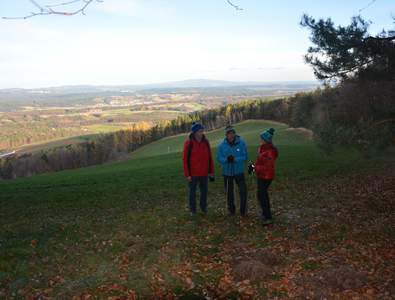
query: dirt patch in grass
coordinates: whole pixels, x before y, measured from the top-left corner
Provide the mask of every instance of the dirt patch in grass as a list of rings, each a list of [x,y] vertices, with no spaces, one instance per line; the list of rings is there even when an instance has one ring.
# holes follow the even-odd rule
[[[362,273],[359,272],[348,266],[338,266],[340,267],[331,268],[323,270],[318,273],[318,280],[321,285],[334,290],[339,291],[349,289],[356,289],[360,288],[366,284],[367,280],[366,276]]]
[[[285,265],[286,263],[285,259],[283,256],[267,251],[264,250],[259,252],[255,255],[255,259],[260,262],[267,266],[272,268],[276,268],[276,269]]]
[[[232,270],[232,274],[236,281],[241,282],[239,281],[249,280],[253,282],[259,282],[266,279],[271,277],[280,271],[282,267],[286,266],[286,261],[283,256],[275,254],[265,250],[261,250],[254,254],[252,258],[248,258],[240,259],[234,263]]]
[[[236,264],[233,269],[232,274],[236,281],[240,282],[246,280],[257,282],[261,281],[271,276],[273,272],[273,268],[270,267],[257,260],[249,260],[247,261],[242,261]]]
[[[361,288],[369,282],[366,275],[352,268],[353,267],[342,265],[344,266],[331,267],[324,269],[318,271],[308,276],[300,276],[296,281],[298,284],[303,285],[315,286],[316,288],[328,290],[332,292],[340,292],[346,290],[356,290]]]

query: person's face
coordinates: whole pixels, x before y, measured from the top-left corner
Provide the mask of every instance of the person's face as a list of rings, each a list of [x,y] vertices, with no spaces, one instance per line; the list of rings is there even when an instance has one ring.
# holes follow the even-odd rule
[[[235,138],[235,133],[232,131],[231,131],[227,133],[226,136],[226,137],[229,142],[233,142]]]
[[[267,144],[267,142],[265,140],[261,139],[261,145]]]
[[[198,139],[202,139],[202,138],[204,134],[204,130],[202,129],[198,130],[195,134],[195,137]]]

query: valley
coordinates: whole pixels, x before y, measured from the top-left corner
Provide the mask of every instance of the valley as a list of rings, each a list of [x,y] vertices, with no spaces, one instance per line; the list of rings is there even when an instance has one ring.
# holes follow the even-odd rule
[[[0,153],[5,154],[14,151],[21,153],[50,148],[54,146],[72,144],[93,139],[98,134],[103,134],[123,129],[129,129],[138,126],[142,128],[148,128],[159,123],[177,118],[178,116],[192,112],[219,107],[225,104],[241,102],[245,100],[264,99],[270,100],[279,97],[285,97],[303,91],[309,91],[317,86],[313,83],[285,83],[269,84],[247,83],[243,85],[239,83],[203,80],[192,80],[180,82],[143,86],[96,87],[90,86],[61,87],[42,89],[30,89],[0,90]]]

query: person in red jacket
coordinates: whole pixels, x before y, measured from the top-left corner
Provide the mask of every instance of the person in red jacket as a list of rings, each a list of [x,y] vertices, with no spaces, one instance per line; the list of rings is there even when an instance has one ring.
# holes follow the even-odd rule
[[[271,128],[261,133],[261,145],[258,151],[258,155],[257,159],[255,163],[255,171],[257,178],[257,187],[258,185],[257,198],[262,210],[262,214],[261,216],[263,224],[267,225],[272,223],[272,217],[269,198],[268,189],[274,177],[275,173],[275,163],[278,156],[278,151],[276,147],[272,144],[273,135],[275,130]]]
[[[207,213],[208,180],[214,181],[214,165],[210,145],[204,134],[204,127],[199,123],[193,123],[189,137],[184,143],[183,158],[183,162],[184,174],[187,179],[189,187],[189,208],[192,216],[196,214],[196,191],[198,184],[200,191],[200,207],[203,213]]]

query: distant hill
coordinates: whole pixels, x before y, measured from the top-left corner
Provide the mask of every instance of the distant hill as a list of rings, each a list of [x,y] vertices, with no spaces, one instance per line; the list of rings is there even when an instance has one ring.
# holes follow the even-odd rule
[[[310,81],[286,82],[242,82],[202,79],[191,79],[181,81],[136,85],[82,85],[68,86],[48,87],[28,89],[17,88],[7,89],[0,89],[0,111],[10,111],[18,109],[24,106],[67,106],[91,104],[94,99],[98,97],[131,96],[138,94],[160,94],[179,93],[183,94],[198,93],[203,95],[216,96],[257,96],[261,97],[268,96],[287,95],[302,91],[312,90],[318,86],[318,82]]]
[[[318,83],[314,81],[310,81],[278,82],[269,82],[247,81],[229,81],[221,80],[199,79],[188,79],[190,80],[177,81],[164,83],[150,84],[144,85],[141,87],[148,88],[197,88],[222,87],[259,86],[272,87],[277,86],[286,86],[299,85],[308,86],[313,85],[317,87]]]
[[[315,81],[295,81],[273,82],[240,81],[210,80],[212,79],[190,79],[179,81],[147,84],[135,85],[69,85],[53,87],[49,87],[26,89],[20,88],[0,89],[0,96],[7,95],[27,95],[32,94],[36,95],[61,94],[101,93],[110,92],[134,92],[148,89],[179,88],[199,88],[222,87],[244,87],[248,86],[273,87],[298,86],[311,87],[320,85]]]

